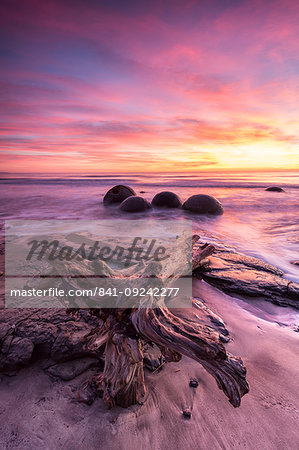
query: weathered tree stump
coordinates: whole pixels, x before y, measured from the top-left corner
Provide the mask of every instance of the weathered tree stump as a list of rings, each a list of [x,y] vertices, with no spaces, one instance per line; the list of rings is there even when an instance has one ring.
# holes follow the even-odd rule
[[[159,308],[155,302],[152,308],[100,309],[75,309],[67,314],[65,309],[57,310],[4,310],[2,323],[0,320],[0,370],[13,370],[29,363],[38,356],[52,359],[55,363],[84,357],[91,357],[102,361],[98,366],[99,374],[94,377],[90,383],[90,387],[97,395],[102,396],[105,403],[110,407],[117,405],[126,407],[143,401],[146,391],[144,372],[144,349],[154,345],[159,349],[164,360],[175,362],[180,360],[182,355],[188,356],[198,362],[212,375],[231,403],[235,407],[240,406],[241,398],[249,390],[246,378],[246,370],[241,360],[227,353],[223,344],[228,333],[222,320],[198,300],[194,298],[192,308],[176,308],[168,309],[163,302]],[[197,272],[206,264],[206,258],[215,251],[212,245],[198,246],[199,237],[195,234],[192,239],[193,252],[192,257],[192,269]],[[166,267],[155,265],[156,273],[161,269],[161,280],[172,276],[176,267],[180,268],[181,254],[176,251],[171,262],[167,262]],[[148,268],[141,263],[125,270],[122,276],[130,278],[148,277]],[[116,278],[120,275],[103,262],[98,262],[101,266],[101,272],[108,278]],[[67,282],[75,286],[79,279],[69,277]],[[97,279],[89,278],[88,284],[98,283]],[[47,285],[49,281],[46,277],[43,282]],[[183,240],[182,253],[186,249]],[[86,276],[90,275],[86,267]]]
[[[90,349],[105,344],[105,366],[103,374],[94,378],[92,385],[99,395],[102,395],[105,402],[109,407],[116,405],[126,407],[140,402],[144,396],[146,391],[143,368],[143,343],[154,343],[159,346],[167,361],[178,361],[184,355],[198,361],[216,380],[219,387],[225,394],[234,407],[240,406],[241,398],[249,389],[246,379],[246,370],[241,360],[227,353],[219,338],[225,329],[223,322],[201,303],[193,299],[193,307],[189,309],[146,308],[118,310],[95,310],[95,314],[101,317],[102,324],[87,344]],[[213,245],[207,245],[193,250],[192,265],[193,270],[198,269],[206,257],[213,253],[214,249]],[[199,238],[196,234],[192,239],[193,248]]]

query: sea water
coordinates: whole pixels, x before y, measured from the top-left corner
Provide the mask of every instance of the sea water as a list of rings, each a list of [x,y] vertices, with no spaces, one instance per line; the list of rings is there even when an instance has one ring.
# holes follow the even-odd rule
[[[284,271],[286,277],[299,283],[299,267],[291,263],[299,258],[299,173],[292,172],[276,173],[203,173],[179,175],[175,174],[119,175],[70,174],[66,175],[1,174],[0,182],[2,189],[0,205],[0,217],[2,221],[6,219],[95,219],[143,218],[148,215],[160,219],[182,220],[192,219],[194,232],[198,233],[204,241],[223,244],[274,265]],[[153,209],[148,212],[133,214],[123,213],[116,207],[108,208],[103,206],[103,196],[108,189],[117,184],[125,184],[131,186],[137,193],[150,201],[156,193],[165,190],[176,192],[183,201],[193,194],[206,194],[214,196],[222,203],[225,213],[221,216],[209,216],[192,214],[181,209]],[[264,189],[272,185],[277,185],[284,188],[285,192],[269,192]]]

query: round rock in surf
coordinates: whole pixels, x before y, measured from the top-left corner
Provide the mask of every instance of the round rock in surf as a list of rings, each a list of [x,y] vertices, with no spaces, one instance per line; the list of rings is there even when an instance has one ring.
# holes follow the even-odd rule
[[[132,196],[127,198],[121,203],[119,207],[121,211],[128,212],[139,212],[148,210],[152,207],[151,206],[149,202],[143,198],[139,196]]]
[[[266,187],[265,191],[276,192],[285,192],[283,188],[275,186],[272,186],[267,188]]]
[[[178,208],[182,206],[182,203],[180,199],[175,193],[167,191],[163,191],[155,195],[155,196],[152,201],[152,205],[156,207],[173,208]]]
[[[103,201],[105,205],[111,204],[115,204],[123,202],[125,199],[131,196],[136,196],[136,194],[134,190],[128,186],[122,185],[117,185],[108,190],[104,197]]]
[[[220,202],[215,198],[211,196],[202,194],[197,194],[199,195],[194,195],[190,197],[185,201],[183,205],[183,209],[194,213],[201,214],[207,214],[218,215],[223,214],[223,208]]]

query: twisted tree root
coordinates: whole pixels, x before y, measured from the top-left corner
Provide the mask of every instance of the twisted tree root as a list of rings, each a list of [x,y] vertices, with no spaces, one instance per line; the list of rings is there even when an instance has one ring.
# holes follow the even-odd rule
[[[171,311],[165,307],[161,308],[143,308],[132,310],[97,310],[95,314],[100,315],[101,325],[89,340],[87,346],[92,349],[105,344],[105,365],[103,374],[94,378],[93,385],[98,394],[102,395],[105,402],[109,407],[116,405],[126,407],[140,402],[146,392],[143,368],[143,360],[142,341],[158,345],[168,361],[178,361],[184,355],[198,361],[216,380],[219,387],[229,399],[230,403],[235,407],[240,406],[241,397],[247,393],[249,389],[246,379],[246,370],[241,360],[226,352],[224,345],[219,341],[219,333],[228,334],[222,321],[204,305],[193,299],[193,309],[175,309]],[[206,257],[213,253],[214,249],[213,245],[207,245],[193,249],[192,266],[193,270],[199,268]],[[192,239],[193,247],[200,237],[195,234]]]

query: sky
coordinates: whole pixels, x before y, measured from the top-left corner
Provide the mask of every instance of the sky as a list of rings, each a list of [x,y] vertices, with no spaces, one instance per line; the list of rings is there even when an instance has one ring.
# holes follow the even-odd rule
[[[278,170],[299,169],[298,131],[299,27],[299,2],[294,0],[216,0],[199,1],[189,0],[116,1],[112,0],[70,0],[24,1],[4,0],[1,4],[0,50],[1,58],[0,76],[1,84],[0,154],[2,171],[25,172],[121,173]]]

